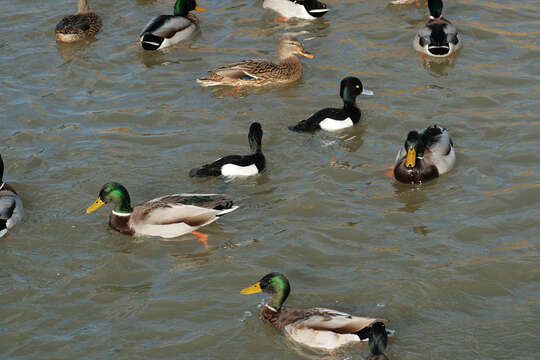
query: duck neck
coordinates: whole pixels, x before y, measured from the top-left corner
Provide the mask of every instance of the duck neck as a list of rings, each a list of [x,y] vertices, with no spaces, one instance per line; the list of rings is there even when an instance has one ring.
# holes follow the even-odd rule
[[[282,305],[285,301],[289,293],[285,294],[284,292],[279,292],[272,295],[267,305],[276,311],[279,311]]]
[[[87,0],[78,0],[78,9],[77,14],[84,14],[89,12],[90,10]]]

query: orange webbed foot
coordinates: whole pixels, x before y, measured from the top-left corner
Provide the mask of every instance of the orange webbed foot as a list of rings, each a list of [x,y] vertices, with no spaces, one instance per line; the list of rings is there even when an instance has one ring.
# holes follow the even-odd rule
[[[207,242],[208,236],[208,235],[201,233],[197,231],[193,231],[192,234],[196,236],[199,241],[202,242],[206,249],[210,248],[209,247]]]

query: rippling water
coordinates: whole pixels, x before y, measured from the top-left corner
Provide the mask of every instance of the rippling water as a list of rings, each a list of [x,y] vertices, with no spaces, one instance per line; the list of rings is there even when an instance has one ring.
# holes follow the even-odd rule
[[[0,151],[6,164],[5,178],[21,193],[27,212],[26,222],[0,241],[0,357],[4,359],[166,359],[293,359],[326,356],[296,348],[258,316],[263,296],[243,296],[238,291],[271,270],[285,272],[294,288],[287,304],[300,307],[323,306],[354,313],[387,317],[396,333],[386,352],[391,359],[536,359],[540,356],[539,175],[538,1],[446,1],[444,14],[461,30],[465,45],[452,62],[424,63],[411,46],[412,37],[428,16],[425,6],[391,6],[385,1],[326,0],[332,11],[318,21],[277,23],[275,14],[261,10],[261,1],[199,1],[208,11],[201,16],[202,34],[190,43],[157,53],[147,53],[135,46],[139,32],[151,16],[172,11],[172,1],[93,1],[91,5],[103,17],[104,26],[94,42],[57,46],[52,31],[62,16],[76,11],[75,1],[0,1],[1,41]],[[83,210],[94,200],[102,184],[115,179],[128,187],[134,203],[175,192],[223,192],[233,195],[240,209],[205,228],[211,247],[206,251],[191,234],[174,241],[127,237],[108,229],[106,209],[87,216]],[[296,33],[316,59],[303,59],[304,78],[293,85],[251,92],[199,88],[194,80],[211,67],[246,57],[275,58],[275,43],[284,32]],[[408,131],[436,123],[449,128],[458,150],[456,168],[447,175],[422,187],[398,184],[384,176]],[[286,128],[323,106],[339,105],[338,80],[349,75],[358,76],[376,96],[358,98],[363,114],[360,125],[339,134],[296,135]],[[263,123],[267,172],[249,180],[193,180],[187,177],[189,169],[226,154],[248,152],[247,129],[252,120]],[[358,359],[367,352],[350,346],[330,356],[337,359]]]

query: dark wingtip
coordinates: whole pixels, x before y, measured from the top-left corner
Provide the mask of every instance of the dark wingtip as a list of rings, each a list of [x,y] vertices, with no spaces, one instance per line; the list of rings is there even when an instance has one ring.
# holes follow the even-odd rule
[[[189,177],[196,177],[198,174],[197,173],[199,169],[197,168],[193,168],[195,169],[190,170],[189,175]]]

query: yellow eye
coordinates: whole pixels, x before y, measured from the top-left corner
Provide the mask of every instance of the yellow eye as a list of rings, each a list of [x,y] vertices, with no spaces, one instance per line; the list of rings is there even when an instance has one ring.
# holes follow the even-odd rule
[[[359,88],[361,86],[357,85],[356,84],[356,88]]]

